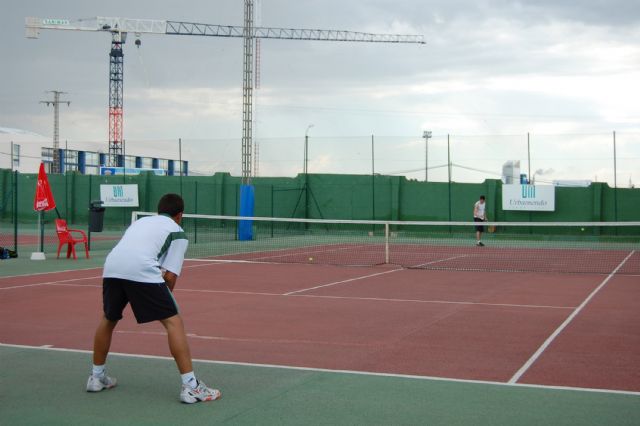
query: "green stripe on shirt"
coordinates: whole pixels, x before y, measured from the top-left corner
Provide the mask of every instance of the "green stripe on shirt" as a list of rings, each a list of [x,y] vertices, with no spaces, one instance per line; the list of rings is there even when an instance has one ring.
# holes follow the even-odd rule
[[[158,259],[164,255],[169,248],[171,244],[174,240],[183,239],[188,240],[188,239],[185,232],[179,231],[181,232],[173,232],[169,233],[157,257]]]

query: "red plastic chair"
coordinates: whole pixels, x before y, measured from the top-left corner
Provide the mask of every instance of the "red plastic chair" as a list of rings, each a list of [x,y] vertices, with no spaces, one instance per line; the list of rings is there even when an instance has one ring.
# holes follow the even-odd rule
[[[82,230],[68,229],[66,220],[62,219],[56,219],[55,222],[57,235],[59,240],[59,244],[57,252],[57,257],[59,258],[60,251],[63,245],[67,243],[67,258],[69,258],[72,253],[74,259],[77,259],[75,248],[75,244],[84,242],[86,257],[89,258],[88,246],[88,241],[85,233]],[[81,238],[78,237],[74,238],[73,233],[80,234]]]

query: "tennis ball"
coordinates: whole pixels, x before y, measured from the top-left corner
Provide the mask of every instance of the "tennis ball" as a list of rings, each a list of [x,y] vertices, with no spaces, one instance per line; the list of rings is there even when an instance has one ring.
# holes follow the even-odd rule
[[[582,226],[581,231],[584,231],[586,229],[583,227]]]
[[[313,261],[313,257],[309,257],[309,261]]]

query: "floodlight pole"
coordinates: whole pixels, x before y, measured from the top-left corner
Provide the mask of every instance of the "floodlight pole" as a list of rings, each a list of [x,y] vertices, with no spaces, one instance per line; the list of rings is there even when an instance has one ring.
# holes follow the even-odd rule
[[[371,135],[371,164],[372,170],[371,174],[372,178],[372,220],[375,220],[376,216],[375,209],[375,162],[374,139],[374,135]],[[375,224],[373,230],[375,231]]]
[[[451,197],[451,178],[452,180],[451,173],[451,166],[450,143],[450,136],[448,133],[447,138],[447,153],[448,161],[447,159],[448,177],[448,216],[450,222],[452,220]]]
[[[527,144],[528,164],[528,183],[531,183],[531,165],[530,146],[530,135],[528,131],[527,136]]]
[[[182,145],[181,138],[178,139],[179,157],[179,169],[180,175],[179,179],[180,187],[180,195],[183,196],[183,178],[182,180],[183,174],[182,151]]]
[[[314,124],[309,124],[305,132],[304,156],[303,168],[303,172],[305,175],[305,179],[306,181],[306,176],[308,172],[308,133],[311,128],[314,127]]]
[[[309,124],[305,132],[304,155],[304,162],[303,167],[304,181],[305,203],[305,218],[308,218],[308,199],[309,195],[308,190],[308,137],[309,139],[308,133],[311,128],[314,127],[314,124]]]
[[[617,132],[613,131],[613,155],[614,177],[614,221],[618,220],[618,214],[617,189],[617,164],[616,141],[616,133]]]
[[[423,136],[425,139],[425,182],[428,182],[428,141],[432,136],[432,132],[430,131],[425,131],[423,132]]]

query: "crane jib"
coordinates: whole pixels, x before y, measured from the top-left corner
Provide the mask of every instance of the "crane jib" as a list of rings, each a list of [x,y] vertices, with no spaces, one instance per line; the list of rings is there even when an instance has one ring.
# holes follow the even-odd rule
[[[329,30],[259,27],[253,27],[252,38],[304,40],[330,41],[374,42],[385,43],[408,43],[425,44],[424,35],[384,34],[369,33],[341,30]],[[217,37],[234,37],[241,38],[245,37],[245,26],[230,26],[174,21],[166,21],[166,34],[177,35],[195,35]]]

